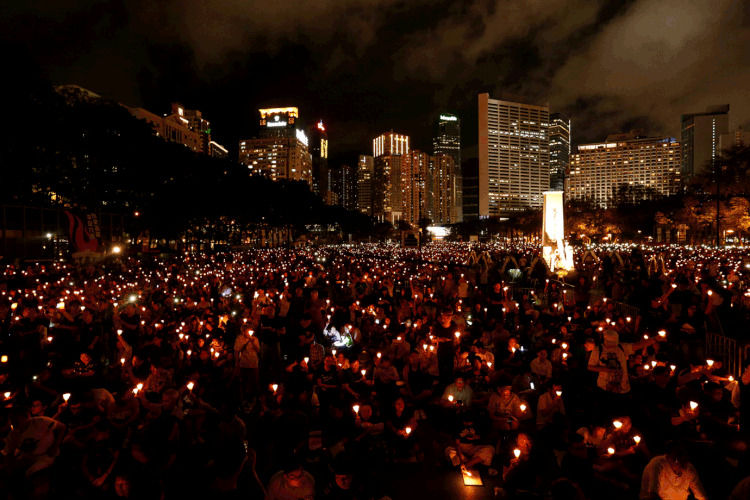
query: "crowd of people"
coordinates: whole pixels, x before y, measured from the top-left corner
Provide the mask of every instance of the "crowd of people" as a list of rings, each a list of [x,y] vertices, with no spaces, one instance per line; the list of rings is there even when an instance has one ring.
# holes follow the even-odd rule
[[[535,245],[433,244],[416,251],[381,245],[349,245],[155,257],[123,257],[102,262],[8,265],[0,278],[0,436],[4,441],[0,465],[0,498],[189,498],[205,495],[220,498],[372,500],[398,496],[387,476],[397,467],[483,478],[502,498],[598,499],[602,497],[660,499],[748,498],[747,424],[742,422],[741,401],[750,401],[750,363],[737,373],[728,372],[722,359],[706,359],[706,332],[741,326],[737,297],[744,297],[746,258],[741,251],[697,248],[620,246],[580,249],[565,284],[548,268]],[[627,314],[616,303],[630,304]]]

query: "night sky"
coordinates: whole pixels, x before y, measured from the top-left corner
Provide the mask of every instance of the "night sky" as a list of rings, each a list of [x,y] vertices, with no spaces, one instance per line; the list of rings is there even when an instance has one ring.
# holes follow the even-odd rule
[[[462,118],[464,158],[477,155],[477,93],[511,92],[549,103],[553,111],[563,111],[572,119],[574,143],[601,140],[609,134],[641,127],[651,134],[678,134],[679,114],[704,111],[708,105],[730,103],[730,127],[750,122],[750,2],[723,0],[642,0],[420,1],[367,0],[302,2],[286,0],[160,1],[36,0],[32,2],[4,2],[0,10],[0,39],[19,47],[37,61],[53,84],[76,84],[124,104],[164,114],[173,100],[200,111],[212,122],[213,137],[236,155],[238,139],[256,136],[259,106],[296,105],[308,125],[322,117],[329,131],[333,164],[355,162],[357,154],[372,154],[372,137],[389,129],[411,135],[413,148],[430,151],[435,119],[442,112],[455,112]]]

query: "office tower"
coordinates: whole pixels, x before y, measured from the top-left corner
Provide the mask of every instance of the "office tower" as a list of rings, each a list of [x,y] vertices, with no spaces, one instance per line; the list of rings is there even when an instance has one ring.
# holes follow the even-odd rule
[[[353,210],[357,209],[356,198],[356,170],[351,166],[345,164],[335,171],[334,183],[334,190],[337,194],[339,205],[348,210]]]
[[[321,197],[328,205],[332,201],[330,192],[333,192],[328,164],[328,135],[325,127],[321,119],[315,126],[309,127],[308,132],[308,138],[310,142],[310,152],[312,156],[312,167],[313,191]]]
[[[397,134],[390,132],[382,134],[373,140],[373,157],[376,158],[380,156],[400,155],[409,153],[409,144],[410,140],[408,136]]]
[[[459,188],[458,184],[460,176],[455,174],[456,168],[452,157],[444,154],[440,154],[430,158],[430,169],[432,176],[432,214],[431,218],[434,224],[450,224],[462,221],[460,218],[464,208],[459,206],[462,202],[458,192]]]
[[[611,207],[618,190],[623,186],[650,188],[643,191],[643,197],[650,197],[649,191],[667,196],[675,193],[679,190],[681,148],[676,139],[671,137],[640,137],[635,133],[610,135],[604,143],[579,145],[576,153],[571,155],[570,164],[569,188],[566,193],[567,200],[588,200],[601,207]]]
[[[356,200],[357,210],[369,216],[373,215],[373,197],[372,193],[374,172],[374,157],[360,154],[357,169],[357,181],[356,185],[357,193]]]
[[[452,189],[454,193],[456,210],[454,216],[451,220],[453,223],[463,221],[463,203],[462,199],[463,195],[462,183],[461,160],[460,119],[454,115],[445,113],[440,115],[437,124],[437,134],[433,142],[433,154],[436,156],[440,154],[444,154],[453,158],[454,170],[452,184]]]
[[[463,204],[463,221],[474,221],[479,219],[479,158],[472,158],[463,162],[461,166],[462,175],[463,191],[462,206]]]
[[[549,146],[550,168],[550,190],[555,191],[563,191],[565,175],[568,169],[570,153],[571,124],[569,119],[561,113],[551,113],[549,120]]]
[[[306,181],[312,188],[312,157],[308,149],[309,143],[306,134],[300,129],[296,128],[296,122],[298,118],[298,108],[273,108],[259,110],[261,117],[259,138],[240,141],[239,162],[247,166],[251,175],[264,175],[274,180],[285,179]]]
[[[548,134],[549,104],[531,104],[515,96],[503,96],[502,100],[490,99],[489,94],[479,94],[479,214],[481,218],[505,216],[525,210],[542,208],[543,198],[541,194],[549,189],[549,139]]]
[[[259,138],[267,139],[268,138],[292,138],[296,137],[297,131],[301,129],[299,122],[299,110],[295,107],[288,107],[286,108],[274,108],[258,109],[261,117],[260,124]]]
[[[719,143],[720,135],[729,133],[729,104],[709,107],[706,112],[685,115],[681,115],[681,147],[682,151],[681,170],[683,180],[688,180],[692,177],[712,168],[714,159],[720,154]]]
[[[450,156],[454,160],[454,165],[461,165],[460,119],[457,116],[449,114],[440,114],[437,124],[437,134],[433,141],[433,155],[444,154]]]
[[[425,218],[433,219],[432,208],[432,198],[433,190],[432,175],[430,167],[430,158],[428,154],[417,150],[413,150],[407,154],[401,155],[401,185],[402,195],[401,219],[409,223],[414,227],[418,227],[420,219]]]
[[[374,160],[374,168],[372,190],[372,205],[373,215],[381,221],[395,222],[401,218],[402,201],[401,164],[401,155],[408,154],[410,150],[409,145],[410,140],[408,136],[396,134],[391,131],[381,135],[373,140]]]

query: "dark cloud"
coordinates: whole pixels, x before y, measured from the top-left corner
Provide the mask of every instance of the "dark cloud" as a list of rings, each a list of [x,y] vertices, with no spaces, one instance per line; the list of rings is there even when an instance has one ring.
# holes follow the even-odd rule
[[[303,118],[326,120],[337,161],[353,161],[359,153],[369,153],[374,135],[391,129],[412,135],[414,146],[430,150],[433,121],[441,111],[448,110],[461,115],[465,155],[477,151],[477,93],[512,92],[545,102],[571,116],[575,141],[597,140],[633,127],[676,136],[679,114],[704,110],[708,105],[730,102],[732,125],[740,125],[750,119],[750,99],[746,90],[750,75],[750,21],[746,1],[685,2],[674,0],[467,0],[463,1],[389,0],[321,0],[313,2],[225,0],[220,2],[120,0],[108,1],[46,0],[3,5],[0,20],[3,39],[19,44],[46,69],[53,83],[75,83],[129,105],[142,105],[157,113],[166,111],[171,100],[202,110],[213,123],[214,137],[234,150],[238,140],[255,134],[259,105],[288,104],[300,106]]]

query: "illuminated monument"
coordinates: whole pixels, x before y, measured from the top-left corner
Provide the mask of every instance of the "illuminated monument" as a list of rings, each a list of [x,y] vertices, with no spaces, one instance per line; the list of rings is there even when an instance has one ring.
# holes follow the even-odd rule
[[[574,269],[573,255],[572,248],[565,241],[563,207],[564,191],[548,191],[543,193],[543,234],[542,243],[543,257],[548,267],[551,271],[563,276]]]

